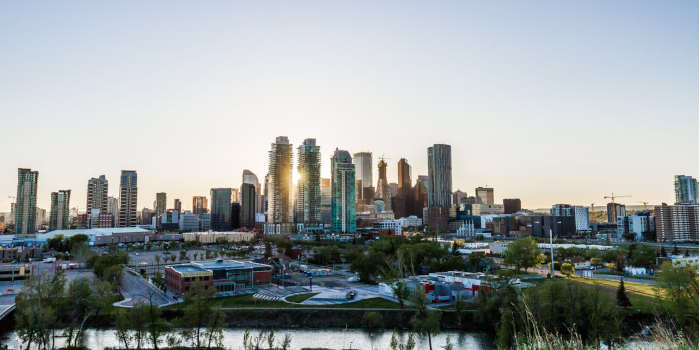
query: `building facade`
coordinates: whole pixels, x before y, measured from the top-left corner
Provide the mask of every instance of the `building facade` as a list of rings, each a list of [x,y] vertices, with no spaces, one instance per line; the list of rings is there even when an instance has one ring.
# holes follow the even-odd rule
[[[519,198],[515,198],[513,199],[503,199],[504,214],[512,214],[518,212],[522,210],[521,204],[521,200]]]
[[[107,213],[109,213],[116,217],[119,215],[119,202],[118,198],[113,197],[109,196],[107,202]]]
[[[654,210],[655,216],[655,223],[657,242],[662,243],[675,242],[698,241],[698,205],[673,205],[669,206],[664,203],[660,206],[656,206]]]
[[[321,223],[325,226],[329,226],[331,223],[331,204],[332,200],[331,187],[331,178],[321,178]]]
[[[30,169],[18,168],[18,181],[15,208],[15,234],[27,234],[36,232],[37,225],[36,218],[36,213],[37,209],[36,205],[38,184],[38,171],[33,171]]]
[[[256,192],[255,185],[250,183],[243,183],[240,190],[241,196],[241,204],[240,223],[242,227],[251,228],[255,226],[256,201],[257,197]]]
[[[444,144],[436,144],[428,148],[428,164],[430,183],[431,184],[428,195],[428,207],[442,206],[447,209],[451,207],[452,184],[451,163],[451,146]]]
[[[350,155],[347,151],[337,149],[331,159],[332,180],[332,200],[331,204],[332,222],[331,230],[335,232],[352,233],[356,232],[356,221],[355,212],[356,208],[355,197],[355,168]]]
[[[694,205],[698,204],[698,180],[690,176],[680,175],[676,175],[674,178],[674,188],[675,192],[676,204],[687,204]]]
[[[137,173],[133,170],[122,170],[120,180],[120,198],[118,226],[121,227],[131,227],[138,224],[137,211]]]
[[[616,224],[617,222],[617,217],[622,216],[626,216],[626,209],[625,205],[617,203],[608,203],[607,206],[607,215],[608,223],[611,223]]]
[[[210,193],[211,197],[211,229],[218,231],[227,231],[231,230],[231,195],[232,193],[231,188],[212,188]]]
[[[207,197],[203,196],[193,196],[192,212],[195,214],[203,214],[208,212],[208,204]]]
[[[161,193],[156,193],[156,202],[155,207],[156,213],[159,218],[161,216],[166,212],[167,208],[167,194],[163,192],[159,192]]]
[[[286,136],[281,136],[276,138],[276,142],[272,144],[269,152],[268,187],[268,222],[274,224],[285,224],[292,223],[292,146]]]
[[[589,211],[588,207],[582,206],[574,206],[573,210],[574,212],[576,231],[581,232],[590,231],[590,222]]]
[[[108,182],[104,174],[96,178],[92,178],[88,181],[87,190],[86,213],[91,214],[93,209],[99,209],[103,213],[109,213],[108,188]]]
[[[494,189],[489,187],[477,187],[475,190],[475,194],[477,198],[478,201],[482,204],[494,204]]]
[[[70,206],[70,190],[59,190],[59,191],[51,193],[51,204],[49,224],[49,230],[61,230],[70,228],[69,216]]]
[[[361,193],[356,193],[360,203],[369,204],[374,198],[366,198],[369,192],[364,189],[373,188],[372,152],[359,152],[354,154],[353,155],[353,164],[355,164],[356,177],[356,181],[360,183]]]
[[[316,145],[316,140],[311,138],[306,140],[298,147],[297,162],[298,164],[297,169],[300,176],[297,186],[295,221],[298,223],[318,225],[321,221],[321,204],[320,173],[321,164],[320,153],[320,147]]]

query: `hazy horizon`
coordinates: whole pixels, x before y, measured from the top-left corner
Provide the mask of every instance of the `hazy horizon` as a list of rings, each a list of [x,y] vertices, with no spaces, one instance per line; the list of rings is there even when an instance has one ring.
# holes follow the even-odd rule
[[[5,150],[0,175],[0,212],[8,212],[17,188],[17,167],[39,170],[37,206],[49,210],[51,191],[71,189],[71,207],[85,209],[87,179],[107,175],[110,196],[118,197],[119,173],[124,168],[138,171],[138,208],[151,207],[156,192],[166,192],[170,208],[178,197],[189,210],[194,195],[208,195],[211,187],[240,187],[243,168],[252,170],[262,183],[267,171],[267,153],[276,136],[288,136],[295,149],[306,138],[316,138],[322,153],[322,177],[330,177],[329,161],[334,149],[373,152],[375,186],[379,156],[387,156],[389,182],[396,182],[396,162],[405,157],[412,168],[412,182],[427,172],[427,147],[440,142],[452,145],[453,187],[473,195],[475,186],[495,187],[495,199],[520,198],[524,208],[544,208],[556,203],[603,205],[609,192],[633,196],[618,201],[632,205],[674,201],[673,175],[683,174],[698,177],[698,2],[689,1],[660,2],[616,1],[564,2],[544,1],[535,6],[520,2],[354,2],[254,3],[165,1],[104,3],[74,2],[7,2],[0,4],[0,31],[7,34],[0,42],[2,145]]]

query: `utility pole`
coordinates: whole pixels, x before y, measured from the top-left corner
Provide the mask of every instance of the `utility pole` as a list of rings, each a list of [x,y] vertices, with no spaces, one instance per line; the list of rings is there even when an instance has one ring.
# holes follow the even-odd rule
[[[553,279],[554,275],[554,268],[553,249],[552,230],[551,227],[549,231],[550,235],[550,249],[551,267],[551,276]]]

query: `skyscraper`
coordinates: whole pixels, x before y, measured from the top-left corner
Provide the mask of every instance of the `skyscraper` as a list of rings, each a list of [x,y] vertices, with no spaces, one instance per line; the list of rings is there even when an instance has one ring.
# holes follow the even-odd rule
[[[118,198],[113,197],[109,196],[107,202],[107,212],[111,214],[116,218],[119,214],[119,202]]]
[[[18,180],[15,210],[15,232],[18,234],[26,234],[36,232],[36,204],[38,184],[38,171],[33,171],[30,169],[18,168]]]
[[[303,144],[298,147],[297,162],[297,168],[300,178],[297,185],[296,208],[297,212],[295,216],[299,223],[318,225],[321,221],[321,200],[320,177],[320,147],[316,145],[316,139],[309,138],[304,140]]]
[[[91,178],[88,182],[87,191],[87,195],[86,212],[88,216],[91,215],[93,209],[99,209],[101,213],[108,213],[108,182],[104,174],[98,177],[100,178]]]
[[[207,213],[208,209],[207,197],[203,196],[193,196],[192,212],[195,214],[202,214]]]
[[[476,196],[480,203],[481,204],[494,204],[494,189],[489,187],[477,187],[475,190]]]
[[[388,183],[387,179],[386,174],[387,163],[381,158],[378,164],[378,180],[377,184],[375,197],[383,200],[386,207],[390,207],[389,199],[389,192]]]
[[[269,178],[268,199],[268,222],[273,224],[292,223],[292,207],[291,203],[292,187],[292,146],[286,136],[281,136],[276,138],[276,142],[272,144],[269,153],[269,167],[268,174]]]
[[[120,180],[119,219],[118,221],[119,227],[128,227],[137,225],[138,221],[137,214],[137,173],[133,170],[122,170]]]
[[[215,231],[231,231],[231,188],[211,188],[211,229]]]
[[[245,168],[242,175],[242,183],[246,183],[253,184],[256,192],[256,196],[255,213],[265,213],[264,206],[264,197],[258,177],[251,171]]]
[[[374,198],[366,198],[366,196],[372,193],[364,189],[373,188],[372,163],[372,152],[359,152],[354,154],[353,155],[353,164],[355,164],[356,176],[356,182],[360,181],[361,193],[357,193],[357,197],[365,204],[370,203]]]
[[[69,216],[70,206],[70,190],[60,190],[57,192],[51,192],[51,204],[49,224],[49,231],[66,229],[70,228]]]
[[[675,192],[676,204],[698,204],[698,180],[690,176],[680,175],[676,175],[674,178],[674,186]]]
[[[321,223],[324,225],[331,225],[331,204],[332,200],[331,189],[331,178],[321,178]]]
[[[355,166],[350,155],[347,151],[337,149],[331,159],[332,183],[332,199],[331,204],[332,226],[331,230],[335,232],[345,232],[352,233],[356,232],[356,221],[355,212],[356,208],[355,197]]]
[[[241,193],[241,201],[240,222],[241,226],[251,228],[255,226],[256,200],[256,189],[254,184],[242,182],[240,193]]]
[[[178,198],[174,199],[174,209],[177,210],[179,214],[182,214],[182,205],[180,199],[176,199]]]
[[[518,197],[513,199],[503,199],[504,214],[512,214],[521,211],[521,201]]]
[[[159,217],[165,213],[167,209],[167,194],[163,192],[159,192],[161,193],[156,193],[156,203],[155,208],[157,216]]]
[[[398,162],[398,188],[399,192],[410,190],[412,186],[411,177],[410,172],[411,174],[411,168],[406,159],[402,157]]]
[[[451,167],[451,146],[444,144],[436,144],[428,148],[427,152],[428,156],[428,163],[430,183],[430,190],[428,194],[428,207],[441,206],[447,208],[451,207],[452,184]]]
[[[239,189],[237,188],[232,188],[232,203],[240,203],[239,193]]]
[[[617,218],[621,216],[626,216],[626,208],[624,204],[614,203],[608,203],[607,206],[607,213],[608,223],[617,223]]]

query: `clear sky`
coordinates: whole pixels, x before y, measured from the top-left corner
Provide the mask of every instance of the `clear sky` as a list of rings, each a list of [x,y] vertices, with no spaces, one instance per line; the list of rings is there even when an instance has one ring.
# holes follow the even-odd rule
[[[518,197],[527,208],[547,207],[554,203],[604,204],[603,195],[612,191],[633,196],[626,203],[673,201],[673,174],[698,176],[698,1],[457,1],[302,1],[0,1],[0,103],[2,162],[0,174],[0,211],[9,211],[9,197],[16,194],[17,167],[39,169],[38,206],[49,209],[51,191],[72,189],[71,206],[85,208],[87,179],[106,174],[110,183],[110,195],[116,195],[121,168],[139,171],[139,207],[151,206],[157,192],[168,192],[168,207],[178,197],[189,210],[192,195],[209,195],[210,187],[240,187],[242,169],[248,168],[264,179],[270,143],[279,135],[288,135],[295,147],[308,137],[315,137],[321,145],[324,177],[330,177],[329,160],[336,146],[351,152],[368,151],[388,157],[390,182],[396,179],[396,162],[404,156],[413,167],[413,177],[427,172],[427,147],[435,143],[452,144],[453,187],[472,194],[478,185],[494,186],[496,199]]]

